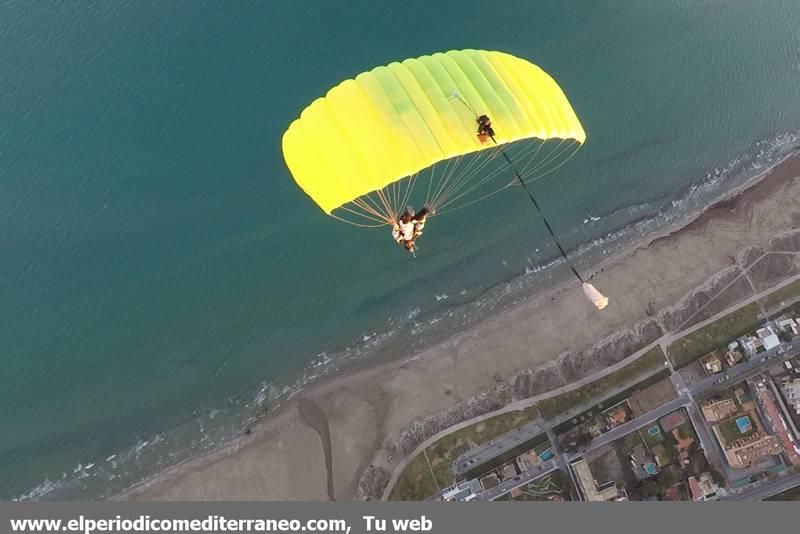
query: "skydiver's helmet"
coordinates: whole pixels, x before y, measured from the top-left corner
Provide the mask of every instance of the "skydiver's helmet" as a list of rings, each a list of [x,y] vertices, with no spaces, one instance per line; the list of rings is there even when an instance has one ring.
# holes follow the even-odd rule
[[[411,222],[412,219],[415,214],[415,213],[414,209],[409,206],[410,207],[406,207],[405,211],[401,214],[400,219],[402,222],[406,223]]]

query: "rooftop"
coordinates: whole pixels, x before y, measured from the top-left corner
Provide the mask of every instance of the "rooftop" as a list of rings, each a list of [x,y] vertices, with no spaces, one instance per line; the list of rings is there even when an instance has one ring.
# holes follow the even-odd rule
[[[733,399],[724,399],[716,401],[708,401],[702,405],[702,411],[704,416],[707,421],[714,422],[722,420],[726,418],[737,411],[738,407]]]
[[[576,476],[578,484],[587,501],[606,501],[618,498],[619,493],[612,481],[605,483],[600,487],[595,481],[588,464],[584,459],[570,464]]]

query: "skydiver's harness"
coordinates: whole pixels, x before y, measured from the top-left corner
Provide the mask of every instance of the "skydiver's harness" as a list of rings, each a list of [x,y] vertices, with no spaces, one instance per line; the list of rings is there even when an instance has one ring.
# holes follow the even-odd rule
[[[412,235],[410,239],[406,239],[400,222],[396,223],[394,230],[397,234],[396,240],[399,244],[403,244],[407,241],[412,241],[419,237],[422,233],[425,223],[424,218],[419,220],[412,219],[410,223],[413,225]]]
[[[490,140],[488,139],[494,139],[495,133],[492,127],[490,118],[486,115],[482,115],[477,117],[476,121],[478,124],[477,135],[482,144],[484,144]]]

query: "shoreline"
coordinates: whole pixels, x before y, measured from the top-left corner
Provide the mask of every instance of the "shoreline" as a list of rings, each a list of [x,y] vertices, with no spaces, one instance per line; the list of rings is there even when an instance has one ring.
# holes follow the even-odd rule
[[[187,498],[328,499],[328,472],[319,436],[304,424],[297,410],[298,397],[320,406],[330,425],[334,493],[337,499],[354,497],[360,475],[370,465],[397,462],[381,451],[385,438],[399,432],[413,420],[431,414],[430,406],[443,409],[457,401],[463,401],[490,386],[494,377],[483,364],[476,367],[470,359],[474,350],[459,355],[460,346],[471,341],[482,344],[482,338],[511,323],[542,302],[564,301],[577,310],[562,312],[568,317],[580,316],[585,321],[599,323],[601,318],[587,314],[585,307],[575,303],[575,291],[568,291],[576,282],[566,281],[516,303],[462,332],[402,359],[355,368],[323,378],[254,423],[252,434],[235,438],[222,448],[177,464],[113,497],[117,499],[139,498],[152,499]],[[673,242],[702,234],[710,224],[735,224],[739,210],[770,200],[782,189],[792,185],[800,174],[800,160],[796,151],[764,173],[731,190],[700,212],[642,239],[598,263],[593,270],[592,279],[607,277],[612,270],[653,249],[674,246]],[[264,475],[307,469],[318,473],[305,478],[307,483],[270,488],[263,484],[235,489],[231,485],[246,486],[247,474],[237,478],[238,464],[248,465],[247,450],[260,449],[259,457],[271,457],[270,466],[261,466]],[[397,383],[397,375],[417,375],[415,380],[405,377],[400,381],[410,389],[426,390],[440,402],[427,401],[421,406],[404,409],[398,405],[409,396]],[[455,387],[445,386],[438,395],[429,390],[441,385],[434,380],[430,389],[421,384],[431,383],[430,374],[439,374],[451,365],[466,376]],[[630,327],[635,321],[626,320],[601,326],[608,334]],[[544,365],[564,351],[553,351],[546,356],[528,364]],[[306,466],[300,466],[292,459],[291,448],[297,448]],[[457,366],[460,356],[470,368],[468,374]],[[566,348],[575,350],[586,343],[574,343]],[[789,227],[800,223],[800,210],[796,221],[790,221]],[[686,287],[681,296],[700,284]],[[426,368],[422,373],[414,373],[412,368]],[[505,376],[522,366],[506,369]],[[596,342],[605,336],[587,338]],[[203,489],[192,490],[198,483]],[[675,304],[666,301],[659,306]],[[597,284],[602,289],[606,281]],[[394,377],[384,371],[394,371]]]

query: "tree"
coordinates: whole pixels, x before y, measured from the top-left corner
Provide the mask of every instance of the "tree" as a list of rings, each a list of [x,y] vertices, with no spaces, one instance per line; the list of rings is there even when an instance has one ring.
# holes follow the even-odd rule
[[[725,486],[725,480],[721,473],[715,469],[711,467],[710,472],[711,476],[714,483],[720,486]]]

